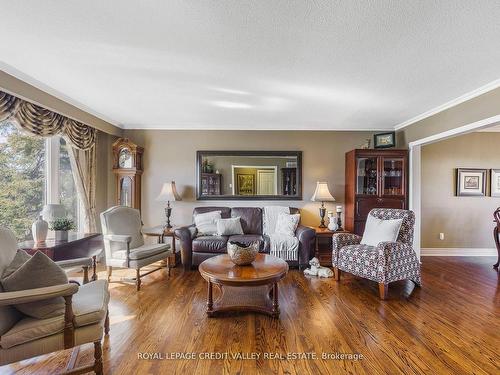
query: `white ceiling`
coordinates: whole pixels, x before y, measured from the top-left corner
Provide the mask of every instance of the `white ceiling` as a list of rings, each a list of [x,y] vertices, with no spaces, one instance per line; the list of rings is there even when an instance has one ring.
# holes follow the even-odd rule
[[[500,78],[500,1],[410,1],[314,0],[210,1],[110,0],[22,1],[0,0],[2,35],[0,47],[0,68],[124,128],[221,129],[298,129],[369,130],[388,129]]]

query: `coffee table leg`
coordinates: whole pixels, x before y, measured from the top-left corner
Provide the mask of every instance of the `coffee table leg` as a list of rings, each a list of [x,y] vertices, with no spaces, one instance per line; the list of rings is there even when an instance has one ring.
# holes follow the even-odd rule
[[[212,288],[212,284],[209,280],[208,282],[208,286],[207,301],[207,307],[206,311],[208,316],[211,317],[213,314],[213,299]]]
[[[280,312],[279,313],[278,294],[278,285],[279,284],[275,283],[273,285],[273,295],[272,314],[275,318],[276,317],[278,316]]]

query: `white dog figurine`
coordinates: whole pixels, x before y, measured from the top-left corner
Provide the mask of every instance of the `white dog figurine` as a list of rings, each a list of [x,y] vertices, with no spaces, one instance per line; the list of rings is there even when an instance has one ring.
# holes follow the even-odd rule
[[[333,277],[333,272],[330,268],[320,266],[319,260],[315,257],[310,260],[309,264],[310,264],[311,268],[305,269],[304,272],[305,275],[315,276],[329,278],[329,277]]]

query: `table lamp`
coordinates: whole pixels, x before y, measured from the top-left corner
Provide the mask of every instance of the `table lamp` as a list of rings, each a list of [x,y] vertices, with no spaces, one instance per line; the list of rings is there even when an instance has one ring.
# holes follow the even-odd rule
[[[182,200],[180,196],[177,192],[175,182],[171,181],[172,182],[167,182],[163,184],[163,186],[159,195],[156,199],[156,201],[163,202],[167,202],[167,205],[165,209],[166,221],[165,228],[170,229],[173,227],[170,223],[170,218],[172,210],[170,206],[170,201],[180,201]]]
[[[322,228],[326,228],[324,219],[326,211],[324,204],[324,202],[335,201],[335,198],[331,194],[329,190],[328,186],[326,182],[317,182],[316,189],[310,201],[321,202],[320,210],[319,208],[321,221],[319,227]]]

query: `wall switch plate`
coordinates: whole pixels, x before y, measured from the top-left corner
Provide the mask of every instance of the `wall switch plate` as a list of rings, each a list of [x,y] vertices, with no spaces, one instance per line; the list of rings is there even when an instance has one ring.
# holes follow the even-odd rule
[[[445,234],[443,233],[439,233],[439,238],[440,240],[444,240],[445,236]]]

